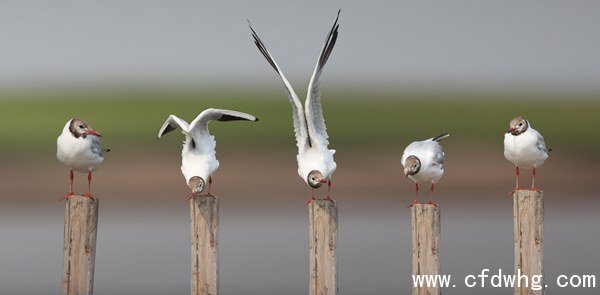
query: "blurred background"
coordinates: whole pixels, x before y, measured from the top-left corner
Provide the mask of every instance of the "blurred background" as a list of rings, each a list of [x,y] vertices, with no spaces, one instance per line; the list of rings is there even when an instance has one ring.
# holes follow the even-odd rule
[[[245,19],[249,19],[299,94],[303,98],[315,61],[338,8],[342,9],[338,42],[323,74],[322,97],[327,126],[338,167],[333,179],[333,197],[339,201],[339,285],[341,294],[405,294],[411,291],[411,255],[410,210],[405,208],[413,198],[413,183],[403,177],[400,159],[405,145],[449,130],[454,135],[442,143],[446,153],[445,173],[434,197],[442,209],[442,272],[453,276],[458,287],[444,290],[445,294],[507,294],[512,289],[468,289],[461,284],[466,274],[477,274],[484,268],[513,272],[513,237],[512,200],[506,195],[514,186],[514,166],[504,159],[502,141],[510,120],[519,114],[527,117],[553,150],[547,163],[539,170],[538,184],[546,193],[545,266],[549,292],[560,294],[597,294],[597,289],[558,289],[553,281],[559,274],[594,274],[600,277],[597,250],[600,245],[598,184],[600,139],[600,39],[598,35],[600,4],[593,1],[498,2],[446,1],[413,2],[401,1],[234,1],[211,3],[196,1],[95,1],[3,1],[0,5],[0,231],[0,294],[59,294],[60,287],[64,204],[58,200],[68,189],[68,169],[57,162],[55,140],[70,117],[82,117],[105,136],[101,143],[112,150],[94,177],[93,191],[101,201],[94,291],[98,294],[189,294],[189,233],[188,190],[179,169],[182,134],[172,133],[157,142],[157,131],[170,113],[190,121],[207,107],[236,109],[259,116],[260,122],[213,123],[210,127],[217,140],[217,155],[222,165],[214,177],[214,193],[221,197],[220,284],[222,294],[306,294],[308,290],[308,229],[306,200],[311,193],[297,175],[291,109],[279,79],[253,44]],[[76,174],[76,192],[86,191],[85,174]],[[527,170],[520,179],[526,185],[531,179]]]

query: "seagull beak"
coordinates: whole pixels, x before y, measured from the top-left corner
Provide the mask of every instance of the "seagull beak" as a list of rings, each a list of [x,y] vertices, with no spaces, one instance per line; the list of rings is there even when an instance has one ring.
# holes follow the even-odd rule
[[[409,178],[408,177],[410,173],[410,170],[406,169],[404,170],[405,178]]]
[[[319,181],[321,182],[319,183],[325,183],[329,182],[325,179],[323,179]]]
[[[508,133],[512,133],[517,129],[513,128],[509,128],[508,131]]]
[[[86,134],[93,135],[98,137],[102,137],[102,135],[98,132],[94,130],[90,130],[86,132],[88,133]]]

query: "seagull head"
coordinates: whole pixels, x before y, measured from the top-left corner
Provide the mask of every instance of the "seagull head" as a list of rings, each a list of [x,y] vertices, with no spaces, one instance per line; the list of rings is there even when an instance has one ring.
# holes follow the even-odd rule
[[[198,176],[194,176],[188,181],[188,185],[191,190],[193,195],[198,195],[203,191],[205,186],[205,182],[204,179]]]
[[[69,131],[71,132],[74,137],[78,138],[80,137],[85,138],[89,135],[97,136],[98,137],[102,137],[102,135],[98,132],[94,130],[93,129],[87,122],[81,119],[73,118],[75,119],[72,119],[69,127]]]
[[[309,185],[313,188],[317,188],[321,187],[324,183],[327,183],[327,181],[323,176],[323,175],[320,171],[316,170],[312,170],[308,175],[307,177],[307,181]]]
[[[420,171],[421,167],[421,162],[419,158],[413,155],[410,156],[405,160],[404,171],[405,177],[411,176],[416,174]]]
[[[508,133],[509,133],[516,136],[517,135],[521,134],[527,130],[529,126],[528,120],[521,116],[518,116],[511,120],[511,121],[509,125]]]

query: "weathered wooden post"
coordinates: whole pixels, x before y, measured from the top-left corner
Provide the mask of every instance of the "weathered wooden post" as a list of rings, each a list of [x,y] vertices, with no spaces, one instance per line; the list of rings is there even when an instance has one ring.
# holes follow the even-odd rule
[[[413,246],[412,250],[413,256],[412,262],[413,266],[413,276],[422,275],[440,275],[440,266],[439,253],[441,228],[440,217],[440,210],[438,205],[428,204],[416,204],[412,206],[412,228]],[[437,294],[441,294],[440,286],[417,286],[413,285],[413,295]]]
[[[99,199],[95,198],[91,198],[78,195],[73,195],[66,200],[65,210],[64,239],[63,249],[64,251],[63,262],[62,281],[61,286],[63,295],[86,295],[93,294],[93,288],[96,244],[97,232]]]
[[[337,276],[337,241],[338,215],[337,202],[328,200],[313,200],[309,205],[309,237],[310,241],[309,246],[310,253],[309,258],[310,279],[309,286],[309,295],[338,295]]]
[[[518,190],[513,193],[514,237],[515,259],[515,275],[521,274],[517,279],[515,286],[514,294],[523,295],[533,295],[544,294],[545,288],[543,277],[543,234],[544,212],[544,205],[543,192],[539,191],[522,190]],[[533,276],[541,276],[539,283],[541,290],[532,290],[531,287]],[[527,280],[527,285],[524,280]]]
[[[218,243],[219,221],[219,203],[217,197],[207,196],[198,196],[190,199],[191,246],[191,295],[218,295]]]

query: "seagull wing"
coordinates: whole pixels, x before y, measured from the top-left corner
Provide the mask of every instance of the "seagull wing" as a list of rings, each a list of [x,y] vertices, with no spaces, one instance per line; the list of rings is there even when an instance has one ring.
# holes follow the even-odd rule
[[[309,133],[312,140],[326,146],[328,145],[328,135],[326,129],[325,121],[323,115],[320,93],[320,77],[323,69],[333,49],[337,39],[339,26],[338,22],[340,11],[338,12],[332,27],[328,34],[324,45],[320,54],[308,88],[308,96],[305,105],[306,115]]]
[[[193,140],[192,143],[192,147],[195,148],[197,143],[203,145],[206,141],[210,141],[211,144],[214,144],[214,138],[209,134],[208,125],[212,120],[223,121],[235,121],[239,120],[258,121],[259,119],[252,115],[245,113],[231,110],[217,109],[209,108],[200,113],[192,122],[189,128],[189,132]]]
[[[189,132],[189,126],[187,122],[181,119],[174,115],[170,115],[167,119],[163,124],[158,134],[157,138],[159,139],[164,135],[180,127],[184,132],[185,133]]]
[[[312,145],[308,133],[306,121],[302,104],[293,89],[291,85],[277,64],[256,32],[249,23],[249,24],[255,44],[263,55],[278,74],[284,83],[284,87],[293,110],[293,121],[296,140],[298,148],[303,148]]]
[[[545,144],[545,141],[542,135],[536,130],[536,146],[538,150],[544,153],[546,153],[549,151]]]

